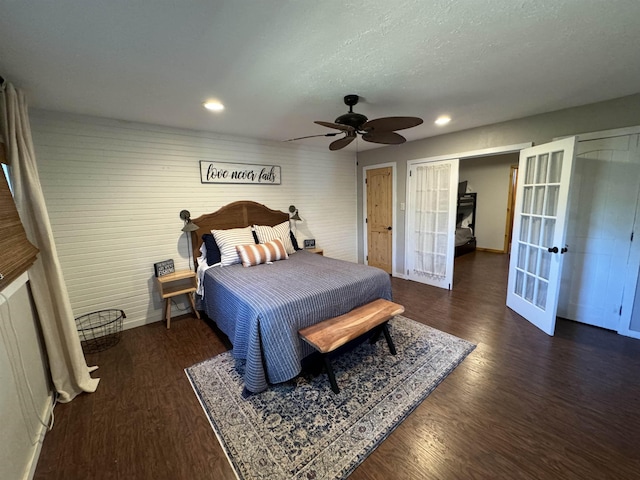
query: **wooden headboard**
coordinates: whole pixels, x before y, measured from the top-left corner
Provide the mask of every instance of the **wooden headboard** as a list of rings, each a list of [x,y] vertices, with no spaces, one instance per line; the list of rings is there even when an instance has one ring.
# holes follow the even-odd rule
[[[202,243],[202,235],[208,233],[213,229],[221,230],[235,228],[240,228],[252,225],[262,225],[275,226],[285,221],[289,220],[289,213],[270,209],[264,205],[253,201],[237,201],[227,205],[212,213],[202,215],[191,220],[200,228],[198,230],[191,232],[191,240],[193,249],[194,263],[197,267],[197,259],[200,255],[200,247]]]

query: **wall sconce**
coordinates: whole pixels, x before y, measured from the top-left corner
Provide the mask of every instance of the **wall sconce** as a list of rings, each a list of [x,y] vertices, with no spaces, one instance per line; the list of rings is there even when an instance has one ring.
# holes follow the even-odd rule
[[[187,238],[189,257],[189,267],[191,270],[191,260],[192,256],[191,245],[191,239],[189,233],[197,230],[201,228],[191,221],[190,216],[190,212],[187,210],[181,210],[179,216],[184,221],[184,225],[182,231],[187,233]]]
[[[299,215],[298,210],[294,205],[290,205],[289,210],[289,212],[293,214],[293,215],[290,216],[290,220],[298,221],[302,221],[302,220]]]

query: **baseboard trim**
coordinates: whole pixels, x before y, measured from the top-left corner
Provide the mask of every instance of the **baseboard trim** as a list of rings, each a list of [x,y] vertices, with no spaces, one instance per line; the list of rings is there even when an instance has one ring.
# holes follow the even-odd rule
[[[504,254],[507,252],[503,250],[485,248],[477,247],[476,246],[476,251],[480,251],[489,253]]]
[[[126,330],[159,322],[163,322],[167,321],[163,318],[157,319],[146,319],[142,319],[134,320],[130,322],[123,322],[123,330]],[[179,315],[172,315],[171,320],[178,320],[186,318],[192,318],[197,320],[194,314],[190,312]]]

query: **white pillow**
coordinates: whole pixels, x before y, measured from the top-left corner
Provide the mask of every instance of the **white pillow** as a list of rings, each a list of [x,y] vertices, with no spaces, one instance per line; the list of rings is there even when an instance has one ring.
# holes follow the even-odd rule
[[[238,255],[236,248],[237,245],[243,245],[255,243],[251,227],[222,230],[213,230],[211,231],[220,250],[221,256],[221,265],[224,266],[241,263],[240,257]]]
[[[273,227],[261,225],[254,225],[254,227],[259,243],[263,244],[276,239],[280,239],[283,243],[286,251],[288,255],[295,253],[295,250],[291,241],[290,234],[290,228],[289,221],[286,221]]]

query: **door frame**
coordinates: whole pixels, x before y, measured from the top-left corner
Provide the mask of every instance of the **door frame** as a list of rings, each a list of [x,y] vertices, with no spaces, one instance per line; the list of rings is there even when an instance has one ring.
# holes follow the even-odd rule
[[[559,137],[554,137],[553,140],[559,140],[568,137],[573,136],[577,136],[577,142],[594,140],[613,137],[624,136],[631,135],[640,134],[640,125],[637,126],[620,128],[616,129],[612,129],[600,131],[583,133],[574,135],[567,135]]]
[[[368,215],[367,204],[367,171],[382,168],[391,167],[392,171],[391,179],[392,187],[392,241],[391,276],[398,276],[396,272],[396,265],[397,243],[398,236],[397,231],[397,181],[396,177],[397,171],[397,162],[388,162],[386,163],[365,166],[363,167],[362,184],[363,191],[362,200],[362,210],[363,214],[362,218],[363,238],[363,256],[365,265],[368,265],[368,244],[367,219]]]
[[[509,185],[506,220],[505,231],[505,236],[503,252],[504,253],[510,254],[511,248],[513,229],[513,223],[515,212],[515,203],[519,165],[510,165]]]

